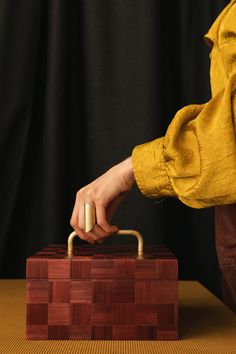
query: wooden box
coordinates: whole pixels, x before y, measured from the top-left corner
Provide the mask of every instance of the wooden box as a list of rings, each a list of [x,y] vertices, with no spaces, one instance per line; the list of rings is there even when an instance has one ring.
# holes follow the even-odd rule
[[[26,296],[27,306],[27,313],[26,334],[28,339],[68,339],[147,340],[170,340],[178,338],[178,261],[170,251],[163,245],[146,245],[142,258],[137,256],[137,248],[129,245],[93,245],[87,244],[75,248],[72,257],[67,257],[67,247],[63,245],[50,245],[27,259],[27,292]]]

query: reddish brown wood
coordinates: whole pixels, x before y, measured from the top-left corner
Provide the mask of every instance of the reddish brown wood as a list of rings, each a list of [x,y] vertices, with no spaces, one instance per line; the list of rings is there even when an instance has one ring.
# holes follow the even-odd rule
[[[93,259],[91,263],[91,275],[92,279],[113,279],[113,260],[109,259]]]
[[[153,279],[158,279],[157,274],[156,264],[155,260],[151,259],[144,259],[142,260],[137,260],[135,263],[135,278],[138,279],[146,279],[144,280]]]
[[[113,303],[134,303],[135,301],[135,283],[134,279],[130,280],[114,280],[113,283]]]
[[[91,259],[83,259],[85,260],[77,259],[72,259],[71,264],[71,279],[90,279],[91,277]]]
[[[70,328],[69,326],[57,325],[49,325],[48,328],[48,339],[56,339],[54,338],[61,339],[68,339],[70,335]]]
[[[70,330],[70,339],[91,339],[92,337],[92,327],[89,325],[71,325]]]
[[[113,328],[113,334],[112,338],[115,340],[133,340],[137,338],[136,336],[135,329],[136,329],[135,326],[118,326],[114,325]]]
[[[147,340],[147,339],[151,340],[155,340],[156,338],[156,332],[157,330],[156,326],[136,326],[135,329],[135,339],[138,339],[143,340],[141,339]]]
[[[112,339],[112,326],[93,326],[92,329],[92,339],[103,340],[101,339],[106,340]]]
[[[49,259],[48,262],[48,278],[51,279],[70,279],[70,267],[71,263],[70,260],[64,259],[63,258],[59,260],[57,259]]]
[[[27,327],[27,339],[48,339],[48,325],[34,325],[28,324]]]
[[[27,325],[44,325],[48,324],[48,305],[46,304],[27,304]]]
[[[115,303],[113,309],[114,315],[114,319],[113,323],[117,325],[133,325],[134,323],[135,304],[131,303],[132,304],[120,303]]]
[[[75,248],[73,258],[67,258],[67,248],[63,245],[51,245],[27,259],[27,292],[26,296],[27,304],[27,339],[124,339],[169,340],[178,338],[178,261],[164,245],[146,245],[143,259],[137,258],[137,250],[134,246],[122,245],[109,246],[103,245],[85,245]]]
[[[71,304],[71,324],[74,325],[91,325],[91,305],[89,304],[75,303],[77,304]]]
[[[157,290],[157,281],[155,280],[141,280],[143,281],[137,280],[135,283],[135,295],[136,295],[135,299],[135,303],[142,304],[156,304],[157,302],[157,298],[156,294]]]
[[[49,281],[47,280],[42,280],[39,279],[35,280],[28,280],[27,283],[27,289],[26,298],[27,304],[31,304],[35,303],[36,304],[41,304],[45,303],[48,304],[49,300]]]
[[[113,303],[113,281],[111,280],[94,280],[92,281],[93,287],[93,303]]]
[[[178,332],[175,330],[157,330],[156,337],[157,340],[177,340],[178,338]]]
[[[135,304],[134,315],[134,320],[135,324],[140,325],[156,325],[157,321],[157,310],[156,305],[150,304]]]
[[[92,293],[93,295],[92,288],[92,282],[88,280],[73,281],[72,279],[71,283],[70,294],[70,302],[73,303],[92,303]]]
[[[26,278],[31,279],[47,279],[48,277],[48,261],[47,259],[43,259],[42,256],[38,258],[36,257],[34,257],[27,259],[26,276]]]
[[[178,322],[178,308],[177,304],[160,304],[158,305],[157,306],[157,325],[158,329],[165,330],[171,329],[172,330],[177,330]]]
[[[127,279],[134,279],[135,269],[135,259],[115,259],[114,262],[114,278]]]
[[[70,325],[70,305],[69,303],[63,304],[65,303],[49,303],[48,306],[48,324],[51,325]]]
[[[70,281],[68,280],[64,281],[60,280],[56,280],[52,281],[49,281],[49,302],[52,303],[69,303],[70,301]]]
[[[109,304],[111,303],[107,304],[93,304],[92,307],[92,324],[97,325],[112,325],[113,323],[113,304]]]

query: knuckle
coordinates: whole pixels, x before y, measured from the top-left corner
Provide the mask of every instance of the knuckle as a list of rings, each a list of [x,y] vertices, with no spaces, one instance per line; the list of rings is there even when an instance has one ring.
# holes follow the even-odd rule
[[[84,193],[84,189],[86,188],[82,187],[81,189],[77,191],[76,195],[78,198],[82,196],[81,195],[85,194]]]
[[[79,220],[78,222],[78,226],[81,231],[83,230],[83,225],[82,220]]]
[[[82,199],[86,201],[87,200],[93,200],[94,198],[93,191],[87,186],[88,187],[84,187],[77,192],[76,196],[77,200]]]
[[[78,226],[79,225],[76,225],[75,230],[79,238],[83,240],[86,240],[86,235],[84,235],[84,233],[82,231]]]
[[[92,192],[92,190],[91,189],[87,189],[86,194],[87,196],[91,196]]]
[[[80,239],[85,240],[86,240],[86,236],[82,233],[81,233],[80,229],[78,232],[77,230],[77,233]]]
[[[93,190],[90,189],[86,191],[86,197],[90,200],[96,200],[96,195],[95,195]]]
[[[107,222],[104,222],[103,220],[99,222],[99,226],[102,227],[105,232],[109,232],[109,229],[106,223]]]

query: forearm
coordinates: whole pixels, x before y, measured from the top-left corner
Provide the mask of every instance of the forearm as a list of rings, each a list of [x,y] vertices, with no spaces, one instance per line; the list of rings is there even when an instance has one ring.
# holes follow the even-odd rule
[[[133,157],[134,173],[141,192],[148,197],[176,196],[187,205],[196,208],[202,208],[222,204],[229,204],[236,201],[236,158],[235,137],[236,87],[236,73],[229,78],[225,89],[206,104],[202,105],[193,105],[185,107],[178,112],[168,128],[166,136],[136,147],[133,151]]]

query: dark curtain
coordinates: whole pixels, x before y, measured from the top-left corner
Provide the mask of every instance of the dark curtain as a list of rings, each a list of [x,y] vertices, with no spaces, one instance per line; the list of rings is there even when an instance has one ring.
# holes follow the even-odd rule
[[[171,1],[141,0],[102,0],[65,1],[61,0],[24,0],[13,2],[6,0],[0,0],[0,140],[1,174],[0,194],[1,212],[0,265],[1,277],[24,277],[26,258],[50,243],[65,243],[71,228],[69,224],[76,191],[131,154],[134,146],[163,135],[177,110],[187,104],[206,102],[210,97],[209,74],[209,50],[204,43],[202,37],[228,1],[224,0],[204,1],[175,0]],[[220,297],[220,275],[215,250],[213,209],[196,210],[187,207],[176,199],[166,199],[160,203],[143,197],[136,185],[115,216],[113,221],[121,228],[134,228],[142,232],[146,243],[165,243],[179,259],[180,279],[197,279]],[[105,242],[117,243],[117,237],[113,236]]]

